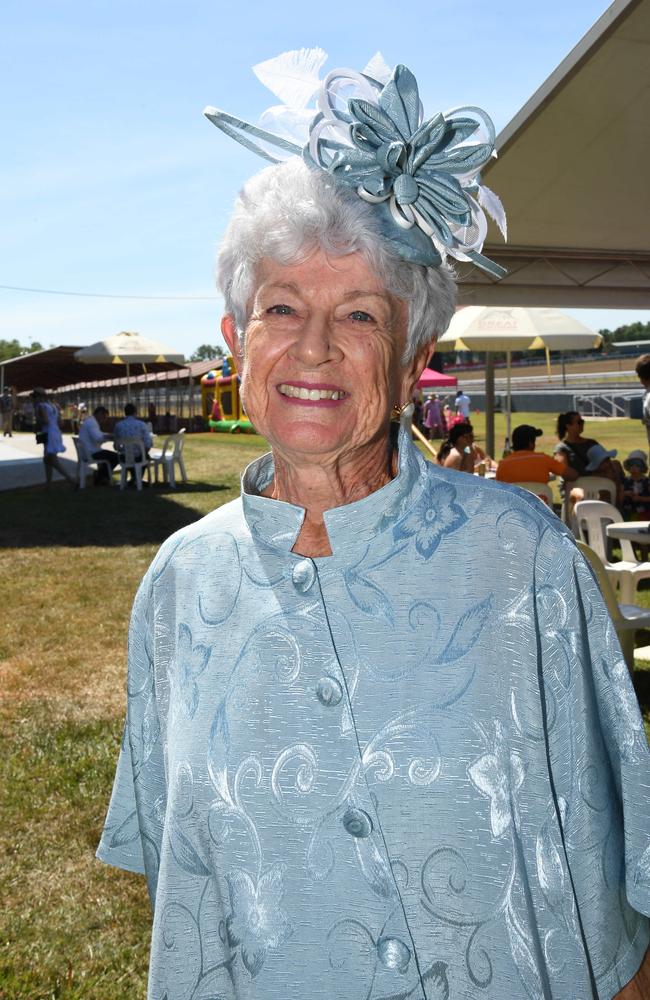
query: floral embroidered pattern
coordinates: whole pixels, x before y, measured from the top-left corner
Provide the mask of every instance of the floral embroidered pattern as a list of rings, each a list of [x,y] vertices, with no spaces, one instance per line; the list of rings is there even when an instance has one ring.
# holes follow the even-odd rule
[[[193,645],[191,629],[186,625],[180,624],[178,630],[177,652],[176,653],[174,678],[179,688],[183,705],[188,718],[193,718],[198,706],[199,692],[196,680],[204,671],[208,663],[212,649],[202,644]]]
[[[416,551],[425,559],[429,559],[445,536],[459,529],[468,519],[462,507],[456,502],[457,493],[454,487],[446,483],[442,482],[434,484],[431,489],[424,492],[420,501],[412,510],[408,516],[394,526],[393,537],[397,541],[403,538],[414,537]]]
[[[516,804],[516,795],[525,780],[525,768],[520,756],[513,752],[509,752],[505,743],[503,729],[499,721],[495,721],[495,736],[490,751],[484,754],[468,768],[470,778],[480,793],[490,799],[490,820],[492,832],[495,838],[501,837],[508,829],[513,819],[518,826],[518,812]]]
[[[231,912],[226,921],[228,939],[231,946],[241,945],[242,961],[252,977],[256,976],[262,967],[269,949],[275,949],[291,935],[292,929],[286,916],[280,906],[283,894],[283,865],[276,864],[263,873],[256,883],[245,870],[233,870],[227,876],[230,898]]]

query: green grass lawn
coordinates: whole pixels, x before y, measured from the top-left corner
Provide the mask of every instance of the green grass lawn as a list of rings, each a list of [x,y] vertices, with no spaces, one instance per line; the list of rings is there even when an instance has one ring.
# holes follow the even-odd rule
[[[124,708],[125,640],[130,607],[138,582],[160,543],[172,532],[238,495],[241,468],[266,449],[261,438],[203,434],[189,437],[185,455],[191,482],[176,491],[159,488],[141,492],[91,488],[74,494],[62,483],[46,493],[39,488],[0,493],[0,544],[4,547],[0,673],[0,901],[0,1000],[145,1000],[150,913],[143,879],[101,865],[93,859],[109,797],[120,738]],[[645,445],[638,421],[588,422],[587,434],[624,452]],[[553,442],[550,419],[536,414],[518,414],[515,420],[544,428],[543,448]],[[650,708],[650,670],[640,670],[636,680],[647,719]],[[639,600],[650,607],[650,590],[641,590]],[[502,417],[497,417],[497,440],[503,440]],[[483,430],[482,417],[474,419],[479,440]]]

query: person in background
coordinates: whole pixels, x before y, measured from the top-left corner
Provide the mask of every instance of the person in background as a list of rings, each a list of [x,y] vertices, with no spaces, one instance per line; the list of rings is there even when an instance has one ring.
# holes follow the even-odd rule
[[[577,471],[578,476],[584,475],[588,463],[587,452],[597,442],[593,439],[583,437],[585,420],[578,411],[568,411],[558,415],[556,428],[559,443],[554,450],[555,456],[563,460],[571,467]]]
[[[583,475],[590,475],[602,477],[611,480],[615,485],[615,498],[614,502],[617,507],[621,507],[623,500],[623,478],[620,463],[614,461],[617,454],[617,449],[607,450],[600,443],[595,443],[587,450],[587,464]],[[602,500],[607,501],[609,494],[604,490],[599,493]],[[582,493],[580,489],[571,492]]]
[[[514,483],[523,482],[548,483],[550,474],[560,477],[564,480],[571,481],[578,477],[578,472],[563,459],[555,458],[535,450],[536,440],[543,433],[541,429],[525,424],[516,427],[512,434],[512,453],[498,463],[496,474],[496,479],[503,482]]]
[[[423,409],[423,424],[426,435],[429,440],[441,437],[443,433],[443,422],[440,401],[436,393],[434,394],[425,401]]]
[[[456,414],[466,420],[470,417],[471,398],[461,389],[459,389],[456,394],[455,403]]]
[[[153,401],[148,404],[148,420],[151,425],[152,431],[156,432],[157,414],[156,407]]]
[[[577,471],[578,476],[601,475],[612,480],[615,486],[613,495],[602,490],[599,494],[600,499],[620,503],[623,477],[623,470],[619,462],[610,461],[603,466],[603,471],[597,471],[608,453],[596,440],[583,437],[584,419],[578,411],[569,411],[559,414],[557,420],[557,435],[560,442],[554,449],[555,457],[566,461],[568,465]],[[584,499],[584,491],[579,487],[572,487],[570,494],[570,514],[575,503]],[[593,461],[600,455],[600,461],[595,467]],[[600,448],[598,452],[590,450],[596,446]]]
[[[78,484],[76,478],[70,474],[58,456],[66,450],[64,445],[58,420],[59,409],[54,402],[48,399],[44,389],[34,389],[33,394],[36,428],[36,442],[43,444],[44,450],[43,458],[46,478],[46,490],[50,487],[54,470],[58,471],[68,482],[73,488],[77,488]]]
[[[419,391],[414,393],[412,399],[414,408],[412,420],[413,425],[421,432],[423,432],[423,408],[422,395]]]
[[[638,358],[635,367],[636,373],[644,389],[643,398],[643,412],[642,419],[645,426],[649,444],[650,444],[650,354],[645,354]]]
[[[108,411],[106,407],[99,405],[83,422],[80,429],[79,440],[83,454],[88,460],[106,462],[110,463],[111,471],[119,462],[119,457],[116,451],[103,448],[103,444],[112,437],[102,430],[108,416]],[[95,474],[95,485],[108,484],[110,478],[108,470],[104,464],[100,464]]]
[[[128,402],[124,409],[125,417],[116,423],[114,429],[114,441],[116,450],[119,452],[120,448],[120,443],[126,439],[136,439],[142,443],[142,456],[148,457],[149,450],[153,443],[153,436],[143,421],[137,418],[135,404]]]
[[[633,519],[647,519],[650,515],[650,480],[648,476],[647,454],[641,450],[632,450],[623,463],[624,468],[628,474],[623,481],[623,514]]]
[[[441,408],[441,431],[443,438],[447,435],[452,425],[454,418],[454,413],[448,401],[446,401]]]
[[[456,423],[450,430],[448,437],[441,446],[436,459],[439,465],[449,468],[473,474],[475,462],[473,447],[474,442],[472,425],[468,422]]]
[[[13,437],[13,424],[14,402],[13,394],[10,387],[6,386],[5,387],[0,398],[0,413],[2,420],[3,437]]]
[[[495,471],[497,464],[493,458],[487,454],[485,450],[478,445],[474,439],[473,430],[472,433],[472,444],[471,446],[474,463],[474,471],[482,475],[487,471]]]

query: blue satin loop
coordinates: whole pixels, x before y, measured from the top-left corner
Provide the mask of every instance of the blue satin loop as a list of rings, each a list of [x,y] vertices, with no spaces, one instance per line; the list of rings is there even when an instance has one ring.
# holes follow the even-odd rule
[[[404,260],[426,266],[440,266],[443,250],[461,260],[469,260],[496,278],[506,275],[506,270],[480,253],[486,228],[485,215],[473,196],[479,192],[480,170],[493,154],[495,135],[491,119],[479,108],[465,108],[452,117],[439,113],[423,123],[417,82],[410,70],[399,64],[385,87],[365,77],[377,93],[376,103],[356,97],[347,101],[347,111],[328,100],[327,83],[336,79],[336,72],[329,75],[324,87],[325,101],[309,126],[310,140],[303,148],[217,109],[207,108],[204,114],[220,129],[246,147],[274,163],[283,159],[254,141],[254,137],[283,151],[300,155],[311,169],[325,170],[377,209],[382,233]],[[353,145],[337,140],[337,134],[346,135]],[[483,129],[486,141],[472,140]]]

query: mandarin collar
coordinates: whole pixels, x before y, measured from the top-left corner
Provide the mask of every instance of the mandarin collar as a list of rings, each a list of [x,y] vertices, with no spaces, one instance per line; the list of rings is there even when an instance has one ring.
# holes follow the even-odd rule
[[[361,500],[325,511],[323,516],[333,554],[342,546],[349,547],[351,543],[366,543],[379,533],[389,528],[416,503],[422,490],[426,471],[426,462],[412,442],[410,433],[401,427],[397,438],[398,458],[398,470],[396,476],[387,484]],[[241,481],[243,513],[252,535],[267,544],[291,552],[301,529],[305,515],[304,507],[261,496],[262,492],[274,478],[273,455],[269,453],[254,461],[245,469]]]

